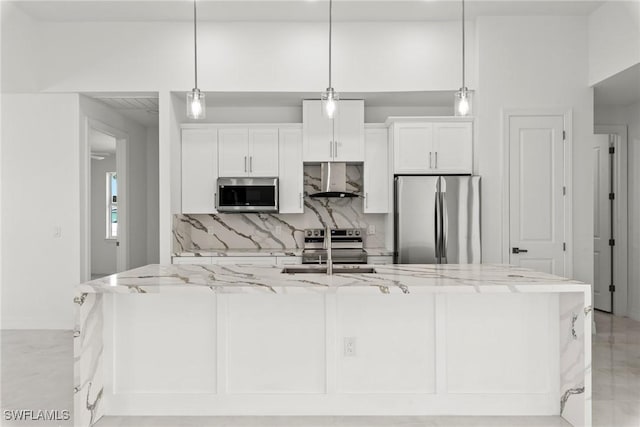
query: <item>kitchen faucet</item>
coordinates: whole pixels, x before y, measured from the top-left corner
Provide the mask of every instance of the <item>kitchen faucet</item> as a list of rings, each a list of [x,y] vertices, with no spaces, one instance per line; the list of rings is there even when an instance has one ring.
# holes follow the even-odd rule
[[[327,267],[326,271],[327,275],[332,275],[333,271],[332,250],[332,240],[331,231],[328,225],[325,230],[324,242],[327,253],[327,262],[326,260]]]

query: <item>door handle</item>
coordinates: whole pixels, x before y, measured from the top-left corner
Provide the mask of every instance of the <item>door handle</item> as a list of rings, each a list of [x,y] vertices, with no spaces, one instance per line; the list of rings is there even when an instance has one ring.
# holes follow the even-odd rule
[[[515,254],[523,253],[527,253],[529,251],[526,249],[522,249],[515,247],[513,248],[512,249],[512,253]]]

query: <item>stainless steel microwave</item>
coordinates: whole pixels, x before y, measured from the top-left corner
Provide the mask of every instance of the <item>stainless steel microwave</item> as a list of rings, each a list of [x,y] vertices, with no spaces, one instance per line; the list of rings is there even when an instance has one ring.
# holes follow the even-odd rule
[[[217,187],[216,207],[219,212],[278,212],[278,178],[254,178],[248,177],[228,178],[218,178]]]

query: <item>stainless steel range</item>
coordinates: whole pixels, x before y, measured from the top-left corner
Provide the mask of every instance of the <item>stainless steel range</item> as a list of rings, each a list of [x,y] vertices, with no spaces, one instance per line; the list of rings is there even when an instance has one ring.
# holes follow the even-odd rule
[[[332,259],[334,264],[350,264],[367,263],[367,254],[363,247],[363,233],[361,229],[353,229],[330,229],[331,237]],[[327,259],[327,245],[325,241],[325,229],[305,229],[304,247],[302,261],[303,264],[325,264]]]

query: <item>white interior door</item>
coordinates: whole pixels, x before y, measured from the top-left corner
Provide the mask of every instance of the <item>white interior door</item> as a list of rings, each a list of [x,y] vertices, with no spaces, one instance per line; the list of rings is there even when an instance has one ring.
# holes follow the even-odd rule
[[[611,293],[608,288],[612,283],[612,269],[611,258],[612,250],[608,240],[613,238],[612,233],[611,200],[609,200],[609,194],[612,190],[611,154],[609,154],[609,140],[608,135],[597,135],[594,140],[593,153],[593,178],[594,200],[594,302],[597,309],[610,312],[612,307],[611,302]]]
[[[509,212],[510,242],[510,263],[544,272],[560,275],[565,275],[564,206],[563,196],[564,178],[564,155],[563,128],[564,120],[562,116],[511,116],[509,120],[509,158],[510,170],[509,174],[510,200]]]

